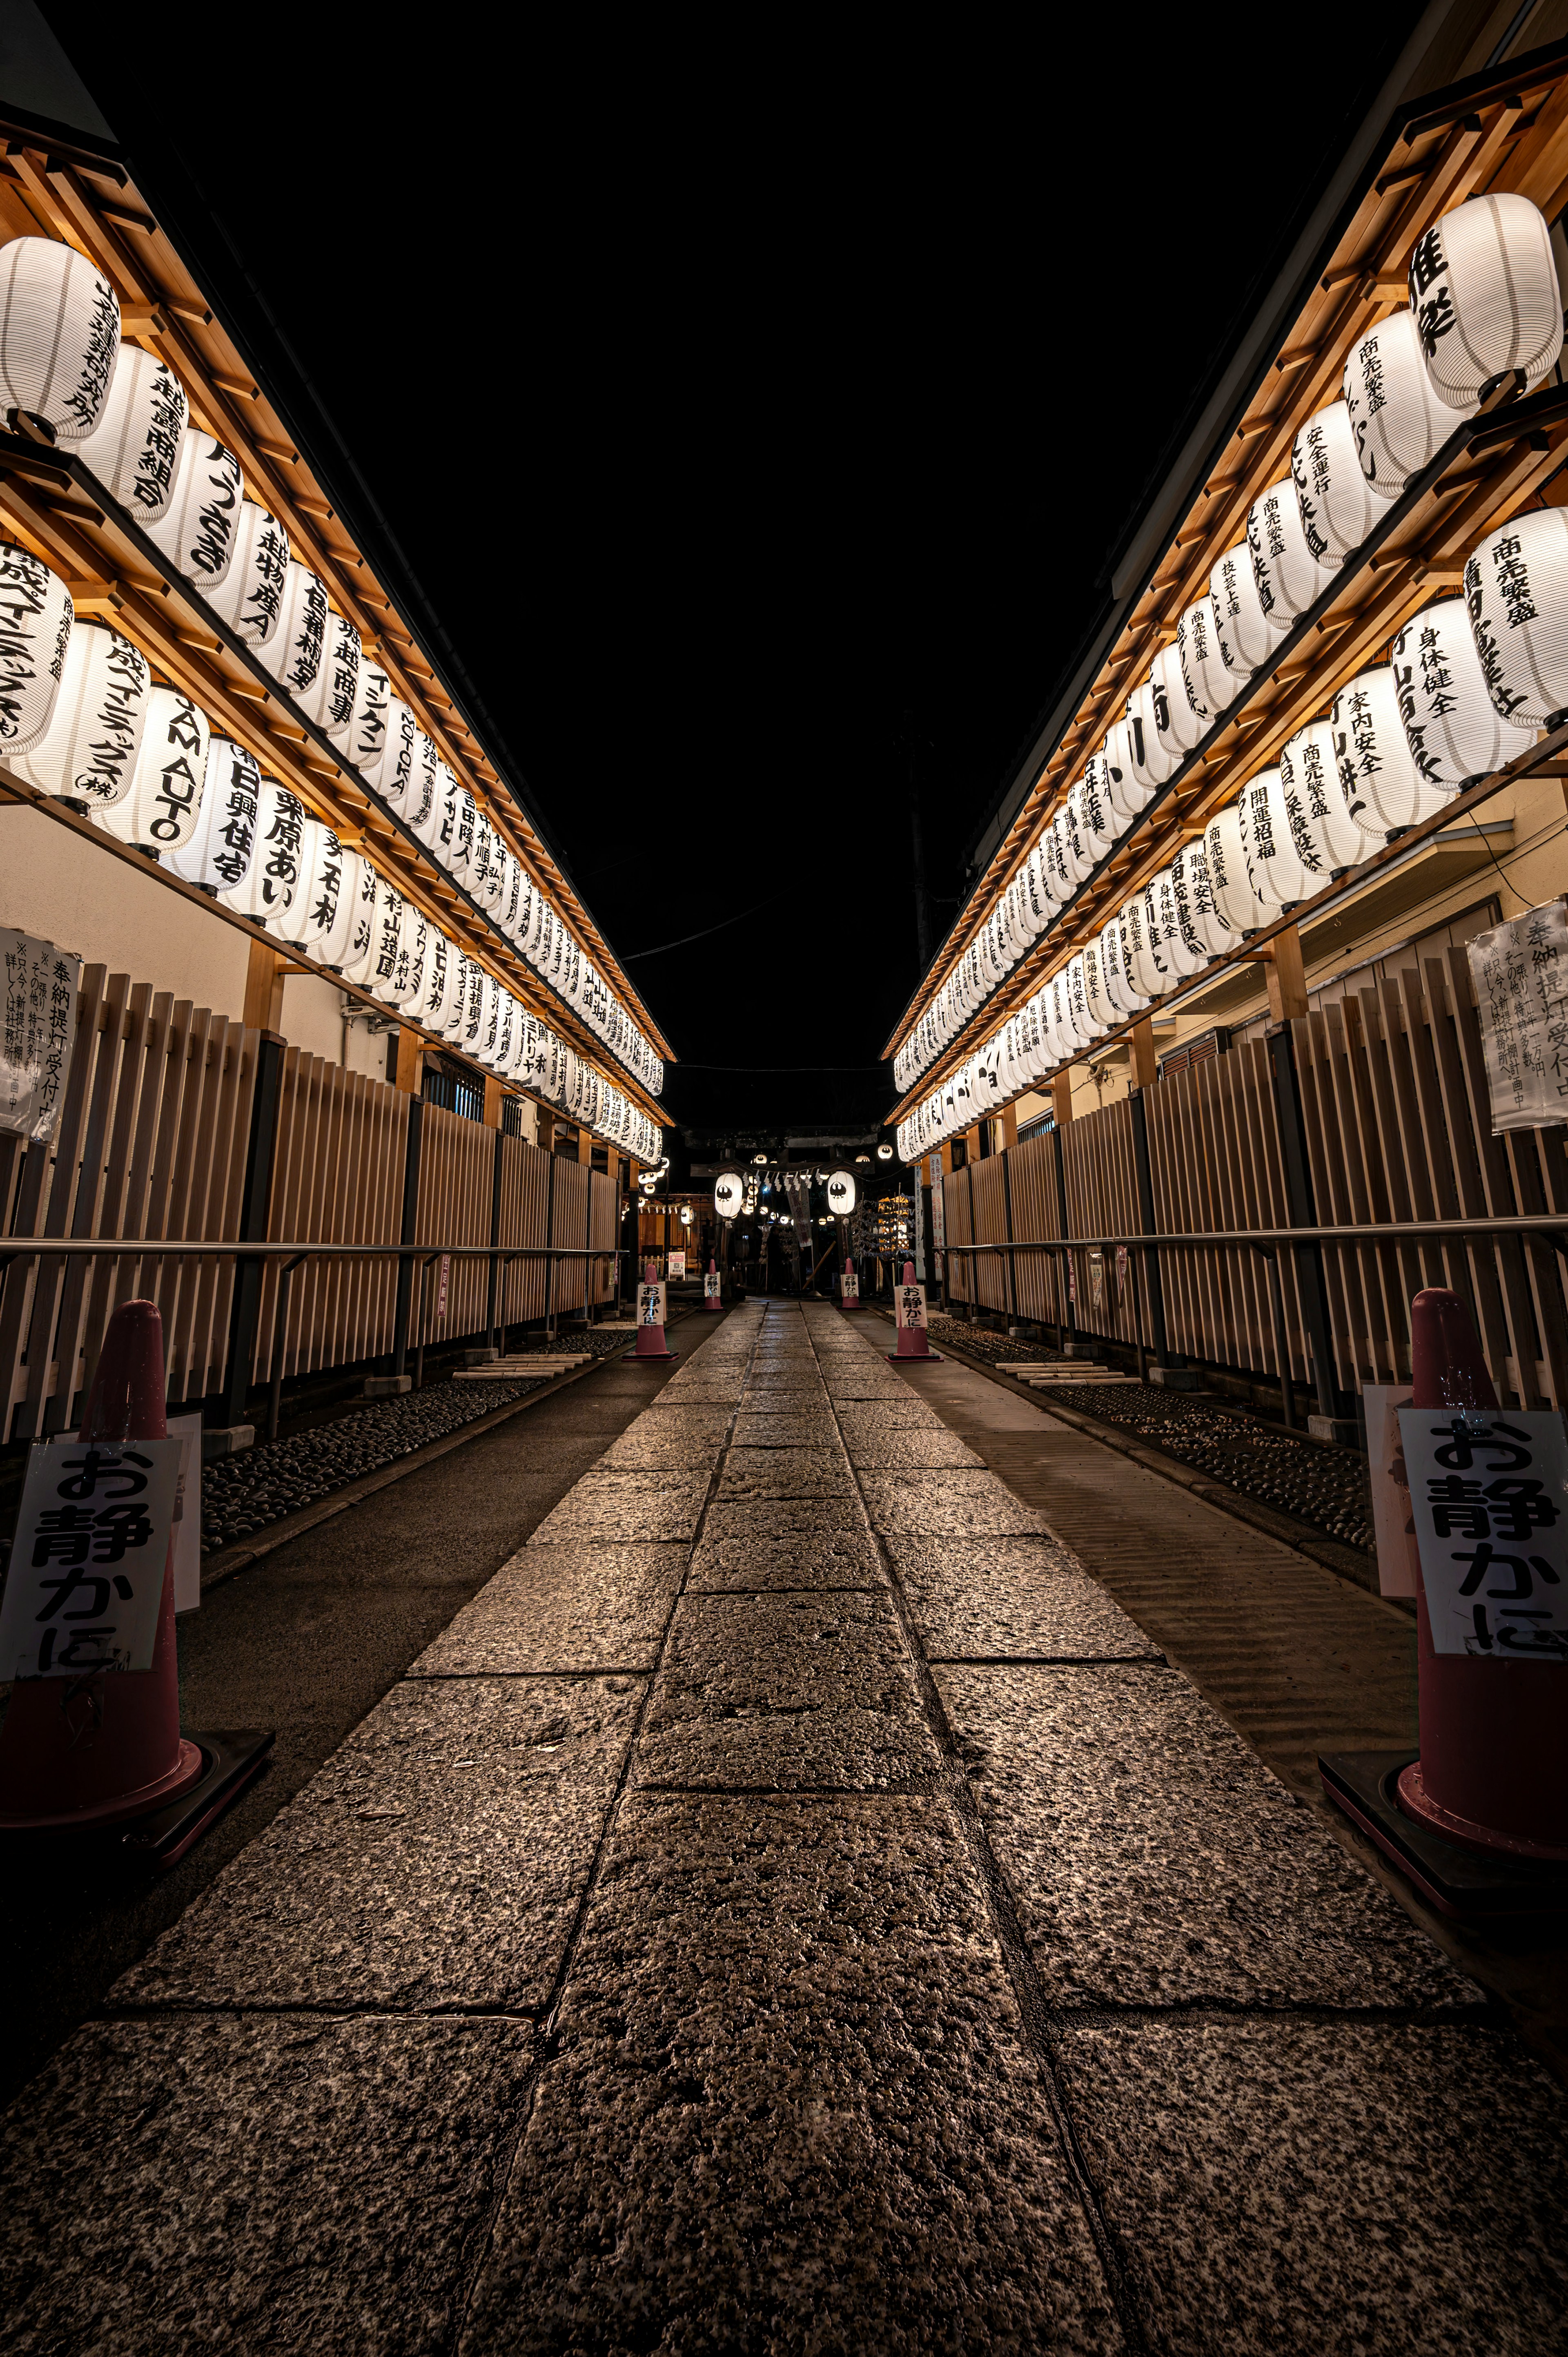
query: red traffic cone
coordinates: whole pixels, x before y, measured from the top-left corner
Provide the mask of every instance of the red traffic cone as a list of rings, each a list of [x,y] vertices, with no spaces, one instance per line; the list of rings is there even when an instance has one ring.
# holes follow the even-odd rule
[[[704,1278],[704,1310],[722,1313],[721,1286],[715,1260],[710,1257],[708,1271]]]
[[[859,1312],[862,1308],[858,1289],[858,1279],[853,1257],[845,1256],[841,1279],[840,1308],[845,1314]]]
[[[897,1291],[897,1333],[896,1352],[887,1354],[890,1360],[939,1360],[940,1355],[931,1351],[929,1347],[924,1287],[917,1283],[913,1261],[907,1261],[904,1265],[903,1278]]]
[[[645,1265],[644,1281],[638,1288],[638,1329],[634,1355],[638,1360],[669,1360],[677,1355],[667,1346],[663,1321],[664,1308],[664,1286],[658,1278],[654,1262],[650,1259]]]
[[[196,1784],[205,1769],[199,1746],[180,1738],[171,1545],[166,1564],[152,1666],[145,1671],[17,1680],[0,1738],[0,1829],[96,1827],[143,1814]],[[151,1300],[123,1303],[110,1321],[79,1436],[83,1442],[166,1438],[166,1435],[161,1313]]]
[[[1420,1759],[1401,1772],[1397,1789],[1402,1809],[1441,1837],[1468,1848],[1519,1858],[1568,1860],[1568,1717],[1563,1713],[1562,1664],[1435,1652],[1423,1582],[1417,1595]],[[1413,1405],[1422,1409],[1497,1409],[1497,1397],[1468,1308],[1453,1292],[1430,1288],[1416,1295],[1412,1308]]]

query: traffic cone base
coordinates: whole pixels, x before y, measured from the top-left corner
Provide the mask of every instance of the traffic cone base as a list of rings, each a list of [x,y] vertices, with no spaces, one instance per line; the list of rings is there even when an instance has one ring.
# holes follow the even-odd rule
[[[176,1799],[198,1782],[205,1769],[201,1747],[181,1737],[176,1764],[164,1775],[108,1800],[84,1801],[81,1805],[60,1811],[0,1814],[0,1832],[30,1831],[90,1830],[141,1816],[160,1804]],[[59,1684],[59,1681],[28,1680],[13,1690],[12,1713],[24,1702],[24,1717],[17,1736],[23,1742],[37,1735],[38,1727],[26,1724],[30,1716],[36,1722],[39,1714],[25,1709],[35,1695],[47,1706],[54,1701],[53,1695],[38,1695],[38,1689]]]
[[[1425,1788],[1419,1759],[1404,1769],[1397,1779],[1397,1797],[1402,1812],[1445,1840],[1480,1854],[1551,1864],[1568,1864],[1568,1846],[1502,1833],[1459,1815],[1433,1800]],[[1493,1668],[1493,1675],[1509,1676],[1510,1670]],[[1546,1674],[1557,1675],[1554,1668]]]

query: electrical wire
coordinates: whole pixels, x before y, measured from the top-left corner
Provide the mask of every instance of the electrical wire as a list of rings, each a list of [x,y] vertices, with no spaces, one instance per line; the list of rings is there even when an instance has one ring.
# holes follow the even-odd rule
[[[620,955],[617,962],[621,964],[647,958],[707,937],[736,923],[770,905],[782,896],[786,888],[781,888],[763,901],[700,931],[641,952]]]

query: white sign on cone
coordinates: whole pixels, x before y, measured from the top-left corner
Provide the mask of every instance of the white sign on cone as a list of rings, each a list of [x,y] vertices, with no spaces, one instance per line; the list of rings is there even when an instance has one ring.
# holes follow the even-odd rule
[[[661,1282],[641,1282],[638,1287],[638,1321],[639,1325],[662,1328],[665,1323],[665,1285]]]
[[[183,1442],[178,1437],[113,1443],[56,1439],[30,1452],[0,1613],[0,1674],[18,1680],[144,1670],[151,1667],[173,1523]]]
[[[1397,1411],[1434,1652],[1496,1660],[1568,1663],[1568,1438],[1557,1410],[1403,1409]]]
[[[853,1268],[845,1268],[841,1280],[842,1297],[845,1302],[858,1302],[858,1275]]]
[[[898,1328],[925,1328],[928,1323],[926,1310],[925,1289],[922,1285],[900,1283],[896,1289],[897,1322]]]
[[[720,1297],[721,1288],[721,1278],[717,1271],[711,1271],[704,1274],[703,1280],[704,1299],[716,1299]]]

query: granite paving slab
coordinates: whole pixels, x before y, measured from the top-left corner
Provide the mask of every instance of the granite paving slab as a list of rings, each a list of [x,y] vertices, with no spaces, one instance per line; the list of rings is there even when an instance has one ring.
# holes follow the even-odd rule
[[[4,2137],[5,2348],[18,2357],[148,2357],[240,2356],[422,2357],[453,2343],[473,2262],[474,2231],[499,2192],[523,2097],[532,2035],[527,2025],[498,2019],[341,2019],[285,2016],[93,2022],[75,2033],[10,2112]]]
[[[851,1462],[857,1468],[868,1470],[917,1471],[928,1469],[983,1469],[983,1461],[954,1434],[941,1428],[902,1429],[886,1427],[878,1432],[844,1437]]]
[[[938,1667],[933,1672],[954,1732],[965,1748],[977,1801],[1050,2001],[1062,2006],[1196,2004],[1471,2007],[1479,1995],[1185,1679],[1172,1671],[1142,1665]]]
[[[1568,2213],[1568,2107],[1563,2092],[1508,2032],[1481,2029],[1339,2022],[1228,2020],[1073,2028],[1061,2040],[1058,2059],[1081,2147],[1159,2357],[1254,2357],[1262,2351],[1337,2357],[1541,2357],[1568,2346],[1568,2282],[1563,2220]]]
[[[552,1986],[626,1756],[644,1682],[612,1675],[601,1678],[464,1678],[413,1682],[394,1686],[309,1783],[114,1987],[114,2002],[140,2005],[539,2007]]]
[[[705,1534],[693,1555],[688,1592],[886,1587],[886,1573],[875,1542],[863,1528],[857,1531],[845,1529],[797,1532],[763,1538],[754,1535],[714,1537]]]
[[[1049,1538],[993,1536],[979,1549],[967,1541],[894,1533],[886,1540],[889,1556],[908,1599],[910,1612],[925,1651],[934,1660],[1012,1656],[1026,1659],[1162,1659],[1160,1650],[1058,1542]]]
[[[634,1473],[643,1469],[658,1476],[668,1470],[712,1473],[721,1455],[729,1418],[725,1411],[725,1426],[718,1433],[696,1437],[647,1425],[642,1417],[615,1440],[597,1461],[598,1469],[610,1474]]]
[[[835,1401],[834,1411],[845,1441],[880,1431],[908,1430],[943,1431],[947,1429],[934,1411],[907,1386],[899,1385],[899,1397],[875,1400]]]
[[[708,1509],[703,1526],[703,1538],[752,1537],[761,1543],[815,1532],[845,1530],[865,1533],[869,1526],[858,1496],[848,1493],[836,1497],[789,1500],[715,1501]]]
[[[410,1676],[449,1676],[596,1670],[651,1671],[690,1551],[685,1543],[618,1545],[581,1543],[523,1547],[413,1664]]]
[[[819,1400],[826,1396],[822,1376],[813,1369],[796,1372],[760,1370],[754,1367],[747,1375],[745,1403],[751,1405],[761,1396],[794,1394]]]
[[[622,1811],[559,2014],[561,2054],[544,2070],[469,2313],[464,2357],[529,2352],[934,2352],[1122,2350],[1117,2322],[974,1873],[947,1804],[932,1800],[735,1801],[636,1795]]]
[[[841,1446],[832,1445],[788,1448],[732,1447],[727,1453],[715,1496],[719,1504],[739,1500],[772,1501],[830,1497],[845,1493],[850,1486],[849,1465]]]
[[[680,1541],[693,1538],[711,1482],[711,1469],[691,1471],[664,1468],[655,1477],[636,1469],[597,1469],[579,1481],[536,1529],[528,1544],[536,1545],[578,1541],[622,1544],[642,1541]]]
[[[696,1789],[866,1789],[939,1770],[942,1760],[923,1715],[905,1641],[885,1591],[687,1595],[678,1607],[633,1765],[637,1781]]]
[[[674,1381],[664,1386],[658,1397],[669,1408],[711,1406],[733,1410],[740,1396],[741,1378],[738,1374],[734,1377],[717,1376],[711,1380],[693,1381],[676,1390]]]
[[[833,1402],[865,1402],[896,1404],[908,1395],[908,1389],[897,1376],[873,1366],[864,1372],[857,1371],[832,1372],[828,1383]]]
[[[907,1474],[866,1471],[858,1478],[873,1525],[885,1532],[914,1532],[921,1534],[983,1537],[993,1534],[1047,1535],[1046,1524],[1036,1510],[1022,1502],[1004,1482],[989,1471],[925,1470]]]
[[[831,1445],[839,1437],[832,1413],[825,1406],[815,1411],[804,1410],[775,1414],[746,1409],[736,1415],[732,1444],[743,1448],[787,1448]]]

